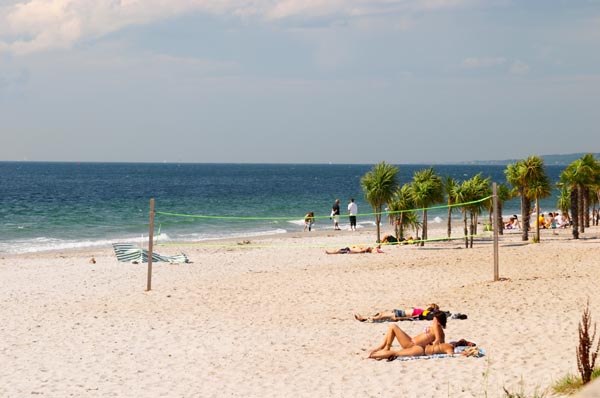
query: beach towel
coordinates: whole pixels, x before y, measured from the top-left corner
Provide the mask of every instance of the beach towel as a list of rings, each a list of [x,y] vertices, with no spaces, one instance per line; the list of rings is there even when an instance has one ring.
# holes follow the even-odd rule
[[[416,356],[401,356],[394,358],[394,360],[407,361],[407,360],[424,359],[446,358],[459,357],[465,357],[462,352],[467,349],[472,349],[473,354],[468,356],[477,358],[485,355],[485,350],[478,347],[474,347],[462,346],[460,347],[456,347],[453,354],[439,354]]]
[[[148,263],[148,251],[132,244],[112,243],[118,261],[123,262],[127,262]],[[152,256],[153,262],[185,263],[189,263],[191,262],[185,254],[183,253],[173,256],[164,256],[153,252]]]

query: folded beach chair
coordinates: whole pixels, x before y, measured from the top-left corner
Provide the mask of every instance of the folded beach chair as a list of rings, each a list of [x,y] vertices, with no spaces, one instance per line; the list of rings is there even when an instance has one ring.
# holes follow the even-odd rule
[[[118,261],[123,262],[127,262],[148,263],[148,251],[132,244],[112,243]],[[191,262],[185,254],[183,253],[173,256],[164,256],[153,252],[152,256],[153,262],[185,263],[189,263]]]

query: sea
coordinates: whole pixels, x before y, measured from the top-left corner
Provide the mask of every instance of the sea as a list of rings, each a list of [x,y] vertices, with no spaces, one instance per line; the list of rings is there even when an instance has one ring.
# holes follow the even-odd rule
[[[18,162],[0,162],[0,253],[14,254],[94,247],[108,247],[115,242],[147,243],[149,231],[150,200],[154,198],[155,214],[155,237],[159,243],[178,242],[208,242],[223,238],[248,237],[302,231],[304,214],[313,210],[317,218],[315,230],[333,229],[329,216],[333,202],[339,198],[341,206],[341,229],[347,228],[346,206],[352,196],[359,207],[358,229],[375,227],[373,211],[365,199],[359,179],[374,167],[368,164],[231,164],[35,162]],[[497,183],[506,183],[504,174],[505,166],[493,165],[433,165],[435,172],[443,177],[449,176],[461,182],[479,173]],[[414,172],[431,166],[399,164],[399,179],[401,184],[410,182]],[[447,209],[434,209],[429,212],[429,222],[446,223]],[[541,201],[541,210],[555,210],[558,190],[554,189],[553,196]],[[551,183],[557,182],[564,166],[545,166]],[[520,214],[518,198],[504,204],[503,214]],[[461,218],[460,211],[455,211],[453,217]]]

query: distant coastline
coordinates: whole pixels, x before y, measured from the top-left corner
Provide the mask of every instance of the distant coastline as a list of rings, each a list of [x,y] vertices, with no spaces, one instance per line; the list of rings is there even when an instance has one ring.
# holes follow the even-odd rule
[[[562,165],[566,166],[576,160],[580,158],[584,155],[590,152],[582,153],[562,154],[540,155],[546,165]],[[466,165],[506,165],[517,162],[517,161],[522,159],[507,159],[505,160],[482,160],[466,161],[458,162],[455,164]],[[595,158],[600,158],[600,153],[592,153]]]
[[[177,161],[99,161],[95,160],[89,161],[65,160],[25,160],[0,160],[0,164],[26,163],[33,164],[64,164],[68,165],[75,164],[79,165],[84,164],[88,165],[93,164],[101,165],[110,164],[133,165],[213,165],[221,166],[226,165],[234,166],[247,165],[253,165],[257,166],[264,165],[284,165],[288,166],[292,165],[308,165],[317,166],[336,165],[369,166],[373,164],[369,163],[343,163],[311,162],[305,163],[299,162],[287,163],[273,162],[199,162]],[[474,160],[429,162],[406,162],[404,163],[392,162],[393,164],[415,166],[436,166],[475,165],[504,166],[514,163],[527,157],[534,155],[541,157],[544,161],[545,165],[566,166],[590,152],[578,152],[580,153],[562,154],[555,154],[545,155],[531,154],[522,158],[518,158],[497,160]],[[600,160],[600,153],[591,152],[594,157]]]

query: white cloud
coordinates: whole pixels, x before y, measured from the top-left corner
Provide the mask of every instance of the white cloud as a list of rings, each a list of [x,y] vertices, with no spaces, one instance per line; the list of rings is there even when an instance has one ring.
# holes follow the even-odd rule
[[[267,18],[276,19],[299,15],[320,16],[330,15],[334,13],[338,12],[344,8],[344,0],[285,0],[276,2],[272,8],[268,10],[266,16]]]
[[[521,61],[517,60],[510,66],[510,71],[512,74],[519,75],[527,74],[530,70],[530,66],[526,64]]]
[[[70,48],[80,40],[97,37],[116,31],[130,25],[145,24],[190,12],[200,12],[221,15],[269,20],[285,19],[291,17],[311,18],[318,17],[354,17],[395,14],[399,16],[416,11],[457,7],[470,4],[478,0],[219,0],[24,0],[0,8],[0,51],[9,51],[15,54],[23,54],[50,49]]]
[[[505,63],[507,60],[503,57],[471,57],[463,60],[461,65],[465,68],[475,69],[478,68],[487,68],[497,66]]]

